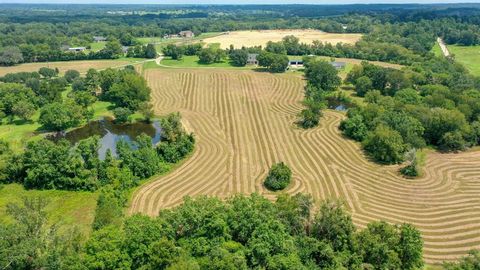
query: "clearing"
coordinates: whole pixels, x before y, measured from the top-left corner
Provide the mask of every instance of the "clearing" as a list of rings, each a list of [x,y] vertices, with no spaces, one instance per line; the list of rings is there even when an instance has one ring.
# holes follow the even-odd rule
[[[472,74],[476,76],[480,76],[480,45],[474,46],[466,46],[452,45],[448,45],[448,50],[453,56],[456,61],[464,65]]]
[[[8,203],[21,203],[23,197],[41,197],[46,199],[48,203],[46,210],[49,222],[53,224],[65,225],[65,228],[70,228],[75,225],[84,235],[88,235],[91,230],[91,224],[93,223],[98,194],[90,192],[70,191],[48,190],[25,190],[23,186],[19,184],[9,184],[0,187],[0,221],[5,222],[11,221],[6,214],[6,207]]]
[[[332,197],[342,198],[351,210],[355,224],[361,227],[374,220],[383,219],[394,223],[410,222],[422,231],[425,243],[425,260],[430,263],[459,258],[471,249],[480,247],[480,209],[478,168],[480,164],[480,151],[455,154],[432,153],[427,156],[425,177],[413,181],[402,178],[398,173],[399,166],[384,166],[373,163],[366,159],[358,143],[344,138],[338,129],[339,122],[346,116],[340,112],[326,111],[319,127],[308,130],[299,129],[294,123],[302,107],[304,81],[299,73],[275,74],[243,70],[195,69],[147,69],[144,74],[152,88],[153,101],[157,115],[180,111],[186,127],[195,133],[197,144],[192,156],[169,174],[156,177],[136,191],[131,202],[130,213],[143,213],[156,216],[161,208],[170,207],[180,204],[184,196],[194,196],[203,194],[226,197],[236,193],[248,193],[257,192],[273,199],[275,193],[267,191],[262,184],[270,166],[276,162],[283,161],[291,167],[293,172],[292,184],[285,191],[289,193],[308,192],[317,200]]]
[[[304,29],[293,29],[291,30],[270,30],[248,31],[239,31],[227,32],[222,35],[203,39],[206,44],[220,44],[220,47],[224,49],[228,48],[232,43],[235,48],[240,48],[243,46],[249,47],[256,46],[265,46],[268,41],[280,41],[284,36],[293,35],[300,39],[300,42],[311,44],[315,40],[317,40],[334,44],[341,43],[355,44],[363,35],[359,34],[326,33],[318,30]]]
[[[8,73],[25,72],[29,72],[38,71],[41,67],[58,68],[61,74],[68,70],[73,69],[78,71],[81,73],[86,73],[88,69],[92,68],[97,69],[105,69],[111,67],[119,67],[140,62],[145,59],[133,58],[119,58],[121,59],[109,60],[89,60],[73,61],[51,62],[45,62],[29,63],[21,64],[16,66],[4,67],[0,67],[0,76],[3,76]]]

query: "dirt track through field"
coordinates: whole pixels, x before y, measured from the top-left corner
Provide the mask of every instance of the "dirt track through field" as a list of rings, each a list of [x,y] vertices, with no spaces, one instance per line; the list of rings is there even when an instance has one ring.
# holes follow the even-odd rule
[[[272,194],[263,188],[262,181],[273,163],[284,160],[293,170],[293,183],[287,189],[288,193],[308,192],[318,201],[330,197],[339,197],[345,200],[352,213],[355,224],[362,228],[370,221],[382,219],[396,223],[411,222],[421,230],[425,241],[425,258],[427,262],[439,262],[445,259],[454,259],[466,254],[471,248],[480,248],[480,151],[456,154],[430,154],[427,159],[425,178],[415,180],[406,180],[397,175],[398,166],[381,166],[368,161],[364,156],[357,143],[343,138],[338,129],[339,122],[345,115],[327,110],[318,129],[301,130],[295,126],[296,114],[302,109],[303,82],[300,77],[290,74],[275,75],[250,71],[151,69],[144,72],[153,91],[153,100],[157,114],[181,111],[187,127],[194,132],[197,140],[196,150],[190,158],[174,171],[143,186],[135,193],[129,213],[139,212],[154,216],[161,208],[170,207],[181,203],[183,197],[204,194],[225,197],[239,192],[247,194],[257,192],[273,198]]]

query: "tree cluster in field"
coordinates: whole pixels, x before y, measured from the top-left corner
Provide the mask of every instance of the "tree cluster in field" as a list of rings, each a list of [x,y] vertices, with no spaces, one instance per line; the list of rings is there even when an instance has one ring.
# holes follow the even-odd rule
[[[170,57],[175,60],[180,60],[184,55],[191,56],[198,55],[202,48],[203,47],[201,43],[195,43],[191,44],[183,45],[168,44],[168,45],[164,47],[162,51],[164,55]]]
[[[290,168],[282,162],[275,164],[271,167],[267,176],[264,182],[265,187],[270,190],[275,191],[282,190],[284,189],[290,184],[292,173]]]
[[[353,224],[350,216],[340,202],[326,201],[321,204],[317,213],[313,213],[311,197],[300,194],[294,196],[280,195],[274,203],[259,195],[254,194],[250,196],[237,195],[223,202],[217,198],[200,197],[196,199],[186,198],[183,204],[169,210],[162,210],[156,218],[139,215],[124,218],[110,219],[110,223],[95,223],[94,231],[85,242],[77,231],[56,229],[48,223],[44,209],[46,205],[44,201],[37,199],[27,199],[23,205],[10,204],[7,209],[14,221],[8,224],[1,224],[0,266],[4,269],[191,269],[329,269],[421,269],[423,265],[422,254],[423,242],[419,231],[410,224],[392,225],[382,222],[369,223],[365,229],[357,230]],[[116,195],[112,191],[101,194],[99,201],[109,206],[104,216],[122,215],[111,200]]]
[[[353,68],[346,78],[346,82],[354,85],[358,96],[365,96],[366,105],[348,110],[348,119],[342,121],[340,127],[347,136],[361,142],[364,148],[375,160],[385,163],[396,163],[404,161],[406,153],[413,148],[420,149],[428,145],[432,145],[444,151],[460,151],[479,144],[480,140],[480,97],[477,79],[473,77],[461,66],[446,59],[434,58],[428,61],[400,70],[396,70],[372,65],[365,62]]]
[[[327,61],[319,60],[313,57],[304,57],[305,77],[307,84],[305,87],[305,96],[303,104],[307,107],[300,112],[300,119],[298,123],[302,128],[312,128],[318,125],[322,114],[322,110],[326,107],[327,97],[329,94],[337,90],[341,83],[341,79],[338,75],[338,70],[329,63]]]
[[[128,50],[126,54],[126,57],[143,58],[147,58],[152,59],[157,57],[157,52],[155,46],[152,44],[149,44],[145,45],[139,45],[133,46],[128,48]]]
[[[0,170],[1,182],[5,183],[18,182],[30,189],[86,190],[92,191],[108,185],[113,185],[119,190],[125,190],[137,184],[140,180],[145,179],[155,174],[167,171],[170,165],[182,159],[192,151],[194,146],[194,138],[192,134],[187,134],[182,128],[179,114],[172,114],[161,120],[162,130],[162,142],[158,145],[153,145],[150,136],[142,135],[136,138],[133,145],[123,141],[117,142],[117,151],[118,157],[114,157],[108,152],[105,160],[99,160],[98,151],[101,146],[99,142],[99,137],[95,136],[81,141],[77,144],[73,145],[63,138],[57,142],[46,139],[36,140],[28,143],[22,153],[14,153],[10,151],[7,144],[3,142],[0,155],[2,162]]]

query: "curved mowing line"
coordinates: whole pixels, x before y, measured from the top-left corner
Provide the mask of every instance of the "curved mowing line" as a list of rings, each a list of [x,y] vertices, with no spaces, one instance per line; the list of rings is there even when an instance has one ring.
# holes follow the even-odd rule
[[[295,126],[296,116],[302,108],[303,82],[301,78],[286,74],[276,75],[246,71],[212,70],[151,70],[144,72],[153,91],[153,103],[158,114],[179,111],[193,130],[197,139],[195,153],[176,170],[141,187],[133,198],[130,213],[142,212],[151,215],[157,215],[160,208],[171,207],[181,203],[183,197],[203,194],[227,197],[238,192],[247,193],[258,192],[273,200],[275,194],[264,189],[262,182],[273,162],[284,161],[293,169],[293,182],[285,191],[289,193],[308,192],[318,201],[330,197],[342,198],[350,209],[355,224],[362,229],[369,222],[381,219],[394,223],[411,222],[421,230],[425,241],[425,258],[427,262],[439,262],[445,259],[455,259],[473,248],[480,248],[480,228],[478,224],[480,211],[480,175],[478,171],[480,163],[480,152],[468,152],[457,154],[429,153],[423,179],[407,180],[398,175],[399,165],[383,166],[369,162],[357,143],[344,139],[337,127],[345,116],[339,112],[326,111],[319,127],[307,130],[300,129]]]

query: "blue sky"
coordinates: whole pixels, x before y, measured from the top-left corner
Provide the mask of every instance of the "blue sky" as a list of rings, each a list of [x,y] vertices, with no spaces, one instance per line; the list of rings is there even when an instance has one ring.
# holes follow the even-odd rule
[[[363,3],[480,3],[480,0],[405,0],[235,0],[162,0],[0,0],[0,3],[75,3],[79,4],[83,3],[110,4],[340,4]]]

